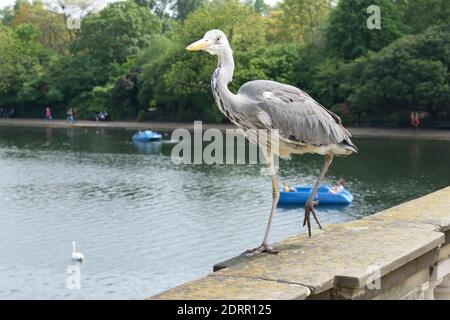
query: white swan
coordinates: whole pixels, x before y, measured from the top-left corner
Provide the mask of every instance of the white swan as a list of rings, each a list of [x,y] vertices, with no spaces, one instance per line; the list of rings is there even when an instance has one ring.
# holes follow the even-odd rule
[[[72,253],[71,257],[73,261],[77,261],[82,262],[84,259],[84,255],[82,253],[78,252],[76,252],[75,241],[72,241]]]

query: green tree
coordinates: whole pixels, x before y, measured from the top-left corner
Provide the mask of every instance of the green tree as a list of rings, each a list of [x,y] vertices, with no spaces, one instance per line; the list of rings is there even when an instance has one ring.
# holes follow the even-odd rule
[[[50,11],[59,15],[64,26],[67,26],[70,18],[76,17],[81,19],[87,16],[95,14],[100,10],[107,4],[107,0],[41,0],[37,0],[43,3],[46,9]],[[66,27],[65,30],[68,37],[71,43],[73,43],[77,40],[78,36],[78,29],[68,28]]]
[[[254,3],[254,7],[256,12],[261,13],[261,14],[266,13],[269,8],[269,7],[265,2],[264,0],[255,0]]]
[[[39,106],[39,100],[43,89],[39,84],[39,80],[44,73],[47,66],[52,57],[49,50],[43,48],[37,40],[39,32],[32,24],[22,24],[14,29],[6,27],[0,26],[0,66],[0,105],[6,104],[9,107],[13,107],[20,113],[24,113],[33,114]],[[28,103],[33,101],[33,105]]]
[[[95,111],[101,111],[105,106],[107,100],[102,100],[95,96],[94,88],[104,86],[113,78],[119,76],[114,73],[114,67],[109,65],[105,66],[104,64],[88,55],[79,55],[75,56],[64,56],[54,60],[48,67],[43,80],[47,88],[46,95],[46,99],[52,102],[56,113],[63,115],[65,107],[74,107],[78,108],[81,116],[88,116]],[[102,101],[101,105],[98,101]]]
[[[353,59],[370,51],[378,51],[398,38],[402,35],[404,28],[398,8],[391,0],[339,0],[337,7],[331,12],[329,24],[326,31],[326,38],[328,46],[333,54],[345,59]],[[367,29],[367,20],[369,16],[366,9],[371,5],[376,5],[380,7],[381,11],[381,29]]]
[[[419,33],[434,25],[442,24],[448,22],[450,15],[450,1],[446,0],[400,0],[399,5],[403,14],[403,20],[406,25],[410,27],[413,33]]]
[[[6,7],[2,9],[0,9],[0,21],[5,25],[10,25],[14,17],[14,12],[12,7]]]
[[[120,64],[126,62],[127,58],[137,54],[139,50],[149,45],[152,35],[160,33],[161,29],[161,23],[160,19],[144,7],[139,6],[131,1],[110,4],[97,15],[88,16],[82,22],[79,38],[74,47],[75,51],[80,52],[81,51],[100,61],[105,64],[116,63]]]
[[[328,16],[330,11],[329,0],[284,0],[279,7],[283,14],[279,17],[278,28],[280,29],[279,34],[285,42],[295,42],[302,45],[311,41],[319,30],[319,28],[324,22]]]
[[[138,82],[141,69],[134,67],[129,69],[127,73],[116,80],[110,94],[110,106],[109,110],[113,118],[126,119],[134,119],[138,115],[140,108],[138,98],[138,89],[139,91]]]
[[[62,18],[61,14],[46,10],[41,2],[36,1],[32,4],[25,3],[21,5],[16,9],[13,17],[10,22],[11,26],[15,27],[29,23],[35,26],[35,28],[39,31],[38,38],[39,41],[44,47],[49,48],[59,53],[63,54],[67,53],[67,49],[69,44],[69,39],[66,26]]]
[[[0,74],[2,75],[0,78],[0,91],[4,94],[8,92],[13,88],[17,78],[17,68],[21,65],[22,59],[19,55],[19,47],[18,40],[14,37],[11,29],[0,25],[0,61],[3,63],[0,63]]]
[[[134,0],[135,3],[140,6],[146,7],[150,9],[154,6],[155,2],[154,0]]]
[[[57,59],[49,67],[43,80],[47,88],[46,99],[60,106],[59,112],[63,112],[64,108],[71,107],[78,108],[81,117],[91,117],[93,113],[105,110],[109,111],[114,119],[135,117],[139,106],[137,99],[137,81],[140,68],[134,66],[134,60],[144,48],[150,44],[153,37],[160,32],[161,22],[148,8],[138,5],[131,1],[111,4],[96,15],[89,15],[82,20],[82,26],[76,41],[71,49],[74,55]],[[134,85],[130,91],[130,83]]]
[[[350,97],[350,101],[362,111],[374,114],[388,114],[402,110],[422,110],[427,111],[435,118],[441,114],[450,111],[449,67],[450,59],[450,26],[433,27],[421,34],[414,36],[408,36],[398,40],[368,59],[367,65],[364,69],[354,94]]]
[[[155,36],[149,47],[146,48],[137,59],[137,64],[142,66],[142,72],[139,78],[139,87],[138,98],[141,109],[145,113],[152,119],[158,118],[159,119],[175,119],[174,114],[168,111],[171,103],[176,104],[164,81],[161,80],[162,75],[166,74],[171,67],[173,61],[180,48],[172,41],[166,37],[162,36]],[[155,108],[157,104],[166,106],[166,108]]]
[[[273,44],[257,48],[246,54],[249,58],[247,60],[249,64],[242,67],[244,69],[255,70],[259,70],[261,77],[275,81],[295,85],[297,77],[296,70],[296,66],[299,59],[301,47],[295,43],[290,44]],[[242,76],[242,82],[247,81],[252,78],[250,77]],[[244,57],[242,57],[240,61],[244,61]]]
[[[206,0],[177,0],[172,3],[171,10],[175,11],[175,18],[179,20],[185,20],[188,15],[196,10],[205,4]]]

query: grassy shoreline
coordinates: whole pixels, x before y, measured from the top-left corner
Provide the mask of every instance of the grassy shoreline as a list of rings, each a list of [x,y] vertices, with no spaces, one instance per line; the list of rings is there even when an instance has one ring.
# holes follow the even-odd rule
[[[57,120],[47,121],[40,119],[18,119],[0,119],[0,126],[7,127],[40,127],[63,128],[116,128],[140,130],[173,130],[179,128],[193,129],[195,123],[159,122],[114,121],[100,122],[93,121],[81,120],[72,124],[68,123],[64,120]],[[450,140],[450,130],[419,129],[415,134],[412,129],[407,129],[367,128],[348,128],[354,137],[375,138],[396,138],[419,139],[444,140]],[[230,124],[202,124],[203,129],[214,128],[222,130],[236,128]]]

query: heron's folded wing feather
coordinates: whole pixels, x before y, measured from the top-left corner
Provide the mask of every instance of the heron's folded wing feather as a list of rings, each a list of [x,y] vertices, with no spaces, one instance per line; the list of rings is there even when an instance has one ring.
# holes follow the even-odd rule
[[[298,88],[270,81],[253,81],[246,84],[239,90],[238,94],[243,94],[255,101],[257,100],[259,109],[270,117],[271,129],[278,129],[281,136],[294,142],[302,142],[315,145],[325,145],[346,142],[353,145],[350,139],[350,133],[342,126],[340,117],[323,107],[307,94]],[[267,116],[264,116],[265,121],[267,124]]]

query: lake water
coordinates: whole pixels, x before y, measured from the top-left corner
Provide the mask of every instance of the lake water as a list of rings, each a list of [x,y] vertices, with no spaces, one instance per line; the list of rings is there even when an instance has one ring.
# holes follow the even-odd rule
[[[212,271],[213,264],[234,256],[249,248],[259,245],[264,232],[271,203],[271,179],[260,174],[261,167],[256,165],[175,165],[170,158],[173,143],[168,142],[134,145],[131,140],[132,131],[115,129],[68,129],[0,127],[0,299],[22,298],[27,299],[144,298],[187,281],[201,277]],[[339,223],[362,217],[450,185],[450,141],[389,140],[381,139],[353,139],[361,151],[357,154],[334,162],[324,182],[331,183],[342,177],[346,179],[348,188],[355,196],[354,204],[343,208],[318,207],[321,223]],[[291,184],[313,184],[323,163],[320,156],[308,155],[280,162],[281,174]],[[302,208],[279,208],[273,224],[271,242],[305,231],[301,225],[303,214]],[[76,241],[78,250],[84,253],[86,260],[79,268],[81,289],[72,291],[67,285],[72,240]]]

